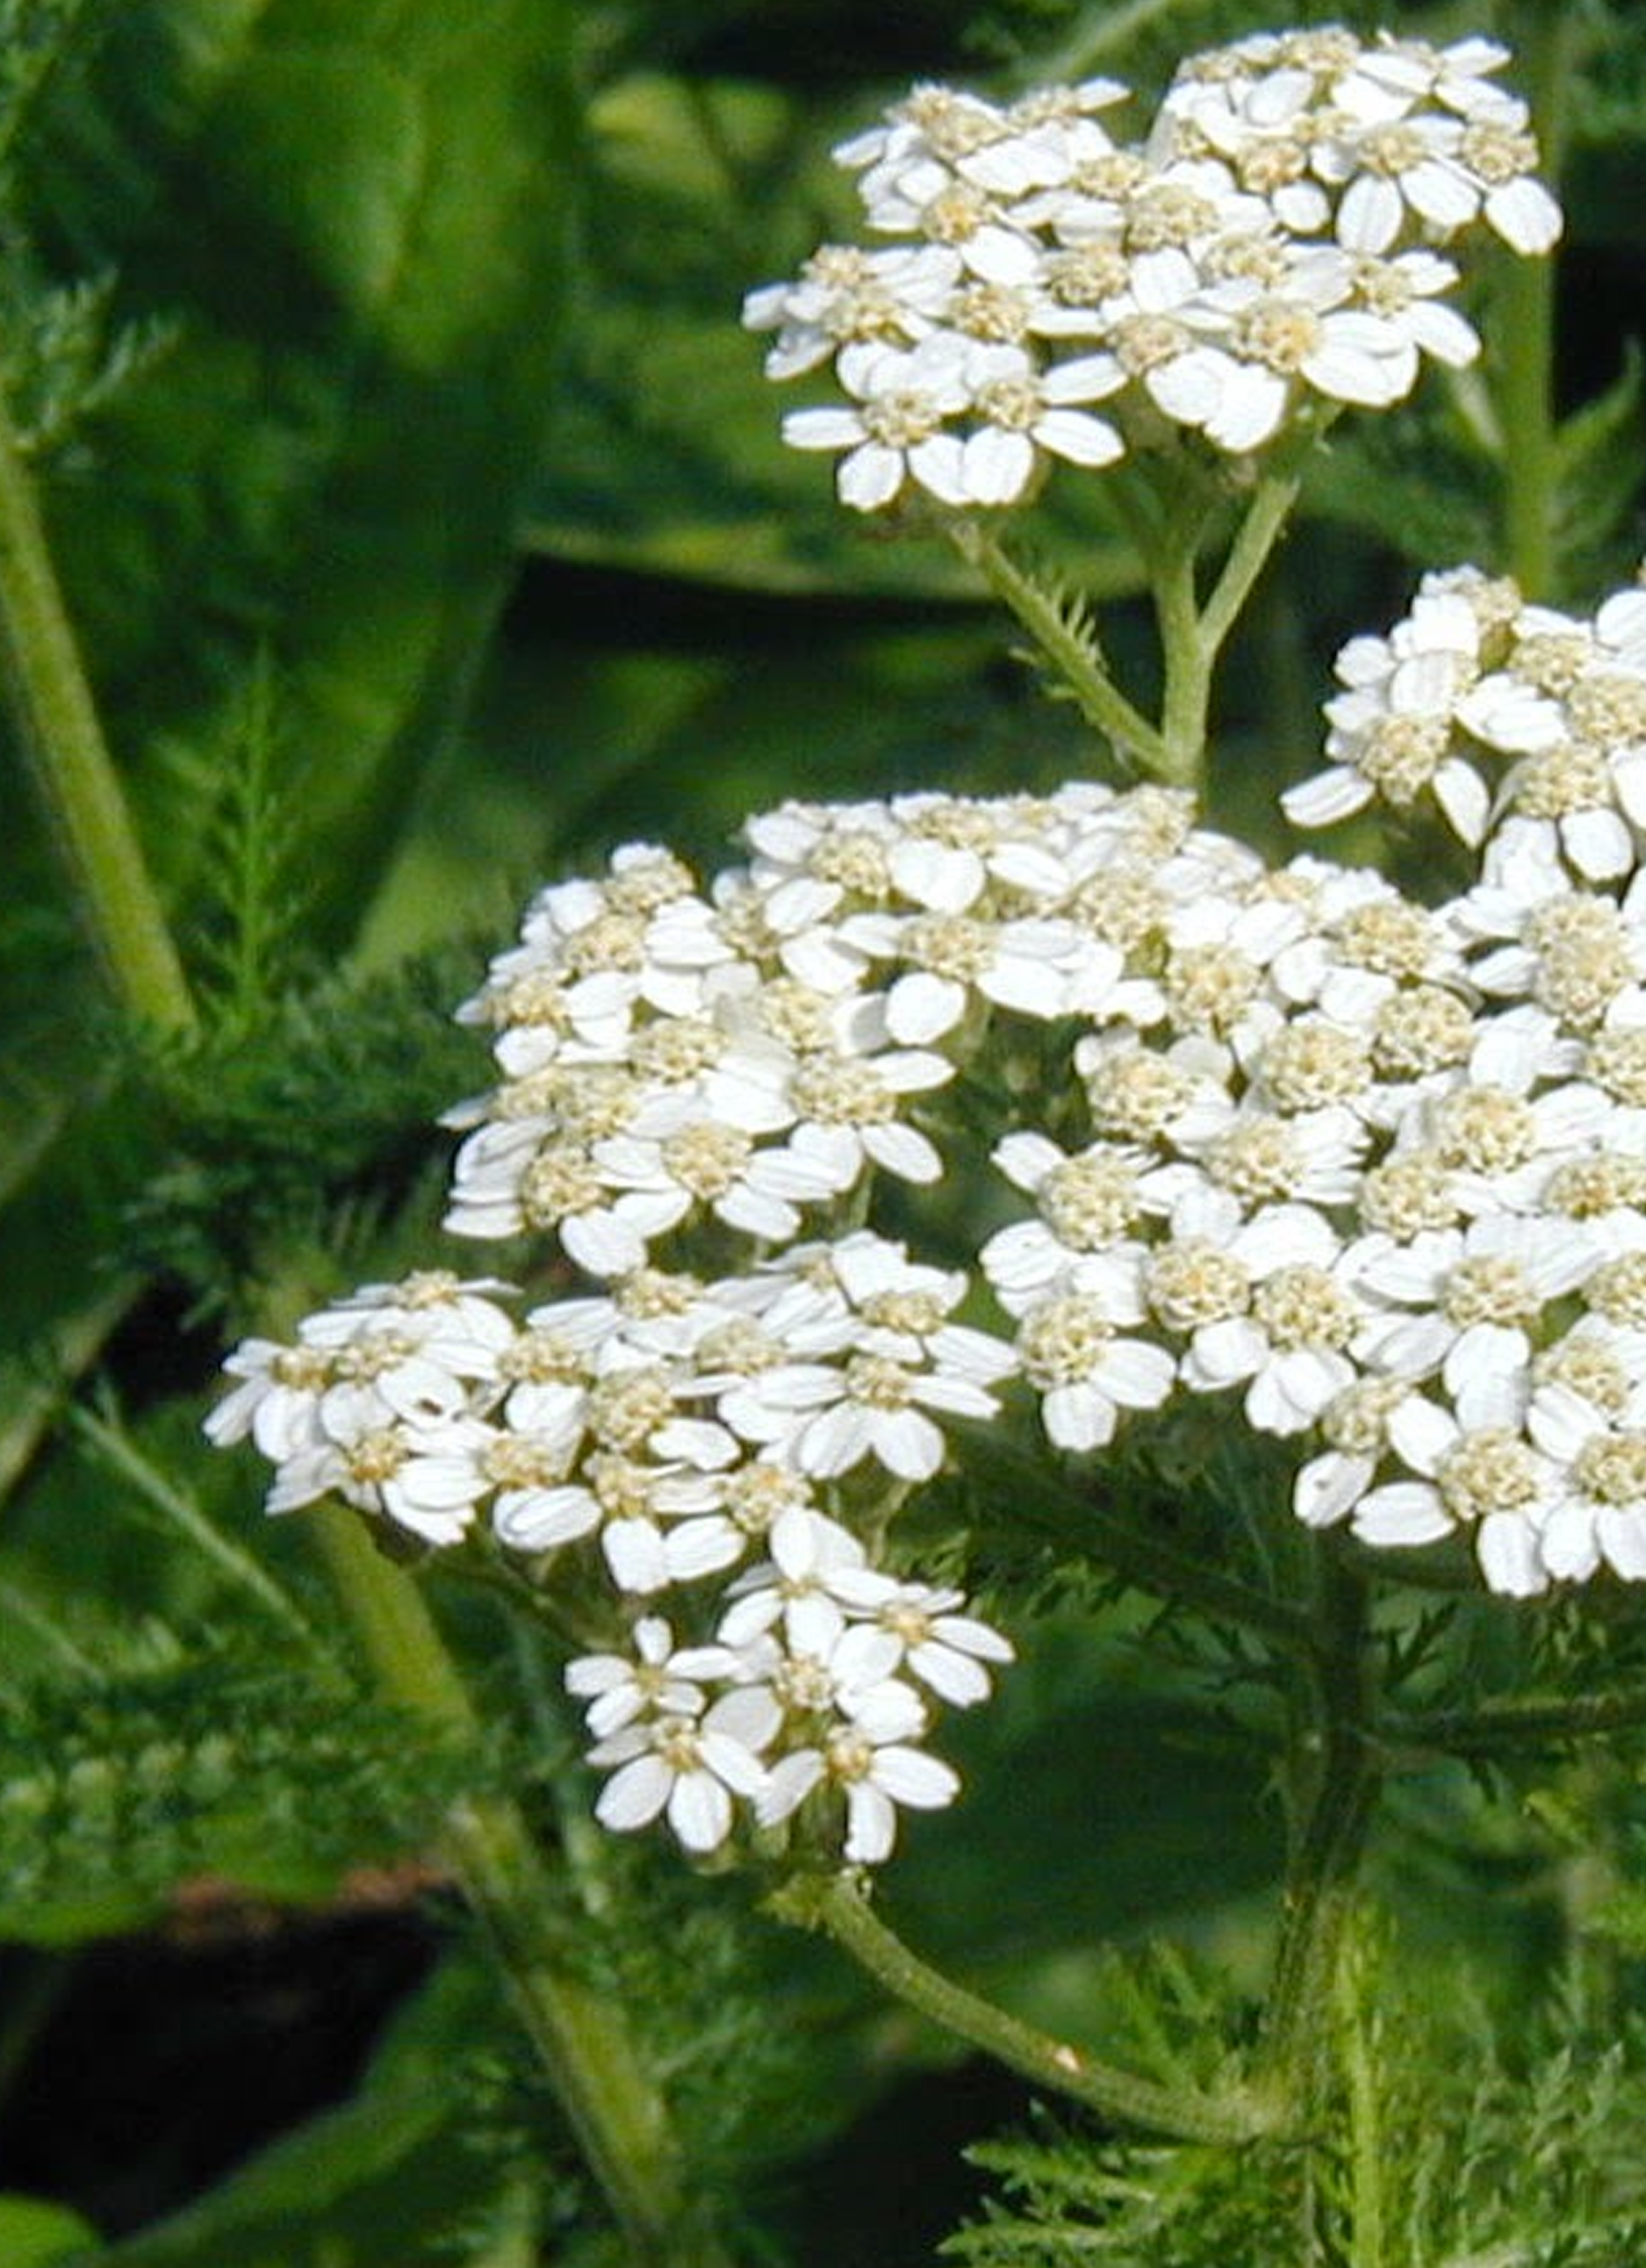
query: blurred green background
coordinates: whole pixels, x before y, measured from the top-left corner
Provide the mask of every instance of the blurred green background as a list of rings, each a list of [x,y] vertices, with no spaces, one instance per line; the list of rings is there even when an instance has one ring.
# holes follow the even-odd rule
[[[318,1614],[301,1537],[257,1528],[249,1467],[203,1460],[195,1440],[220,1348],[283,1270],[382,1273],[427,1246],[444,1152],[432,1115],[484,1077],[479,1048],[444,1023],[536,881],[641,836],[718,862],[744,814],[785,796],[1047,786],[1094,761],[1072,710],[1044,700],[997,613],[946,554],[838,512],[825,465],[781,448],[775,394],[738,305],[853,221],[828,146],[918,75],[1004,86],[1099,67],[1157,88],[1183,50],[1272,18],[1250,4],[625,0],[10,0],[0,11],[0,358],[92,688],[202,1006],[199,1035],[132,1035],[108,1005],[16,751],[0,745],[0,2190],[60,2202],[0,2205],[2,2268],[77,2257],[95,2230],[134,2268],[385,2268],[552,2258],[556,2202],[520,2171],[518,2080],[478,2013],[474,1971],[423,1912],[415,1859],[452,1780],[391,1772],[392,1738],[360,1714],[361,1786],[268,1602],[197,1531],[252,1553]],[[990,1719],[957,1741],[975,1797],[915,1837],[893,1896],[916,1940],[1002,1977],[1032,2013],[1091,2022],[1106,2003],[1091,1933],[1177,1926],[1249,1970],[1275,1824],[1185,1660],[1141,1646],[1126,1609],[1052,1621]],[[811,1948],[746,1925],[709,1894],[704,1992],[723,1973],[779,1993],[815,2050],[810,2100],[775,2066],[765,2152],[740,2141],[801,2261],[882,2268],[922,2259],[975,2187],[957,2148],[1019,2107],[1015,2088],[981,2068],[928,2079],[935,2051]],[[1227,671],[1213,806],[1231,823],[1269,829],[1274,787],[1308,764],[1332,651],[1392,615],[1420,566],[1497,559],[1501,439],[1435,386],[1372,432],[1343,428]],[[1632,570],[1641,550],[1639,335],[1646,318],[1646,28],[1633,7],[1579,0],[1585,65],[1567,122],[1557,593],[1586,605]],[[1509,1884],[1508,1975],[1541,1927],[1559,1840],[1495,1822],[1446,1779],[1407,1804],[1443,1896]],[[1100,505],[1065,482],[1033,527],[1038,554],[1112,601],[1121,666],[1150,669],[1135,565]],[[1515,35],[1547,10],[1299,9],[1298,16]],[[1071,1857],[1047,1881],[1014,1872],[1054,1815]],[[439,2075],[457,2058],[484,2116],[463,2135]],[[214,2205],[185,2210],[219,2171],[283,2134]],[[282,1860],[272,1824],[283,1787],[299,1854]],[[378,2042],[360,2109],[332,2111]],[[637,1856],[636,1900],[674,1895]],[[514,1705],[533,1673],[493,1665]]]

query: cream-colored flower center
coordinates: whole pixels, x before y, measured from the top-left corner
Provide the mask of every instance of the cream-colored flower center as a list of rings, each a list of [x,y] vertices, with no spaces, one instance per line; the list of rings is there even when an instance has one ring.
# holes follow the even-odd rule
[[[1472,1522],[1492,1513],[1532,1512],[1540,1495],[1539,1472],[1532,1452],[1519,1436],[1508,1429],[1486,1427],[1466,1434],[1442,1461],[1437,1478],[1441,1500],[1448,1513],[1459,1522]]]
[[[1301,1263],[1279,1269],[1258,1286],[1253,1296],[1253,1312],[1274,1346],[1284,1351],[1304,1348],[1338,1350],[1348,1344],[1360,1321],[1353,1301],[1324,1270]]]
[[[1586,1062],[1587,1075],[1613,1100],[1633,1108],[1646,1107],[1646,1029],[1618,1029],[1599,1032],[1590,1043]]]
[[[548,1487],[563,1479],[567,1468],[567,1455],[563,1446],[528,1435],[503,1435],[489,1444],[482,1461],[485,1477],[500,1490],[514,1490]]]
[[[562,948],[568,969],[577,976],[605,971],[636,972],[644,965],[646,921],[642,916],[609,908],[567,937]]]
[[[1422,1231],[1449,1227],[1456,1222],[1459,1211],[1451,1178],[1444,1161],[1431,1151],[1418,1151],[1391,1157],[1365,1174],[1360,1189],[1359,1211],[1365,1226],[1406,1241]]]
[[[1394,1078],[1417,1078],[1466,1061],[1474,1042],[1474,1026],[1472,1013],[1461,999],[1435,985],[1419,985],[1394,993],[1378,1007],[1374,1022],[1371,1046],[1373,1061],[1383,1073]]]
[[[962,983],[974,983],[990,968],[996,952],[996,934],[991,924],[965,917],[933,914],[912,917],[901,936],[902,951],[908,961],[941,976]]]
[[[893,1289],[871,1295],[862,1302],[861,1312],[867,1323],[890,1330],[925,1339],[943,1327],[948,1313],[948,1305],[937,1292],[915,1289]]]
[[[1479,1173],[1507,1172],[1525,1162],[1535,1152],[1538,1138],[1537,1122],[1531,1107],[1520,1097],[1488,1086],[1464,1087],[1444,1099],[1437,1113],[1437,1137],[1440,1152],[1449,1163]]]
[[[1125,1159],[1099,1150],[1063,1161],[1051,1169],[1037,1191],[1037,1207],[1060,1242],[1073,1251],[1098,1250],[1123,1237],[1137,1216],[1136,1169]]]
[[[1250,1203],[1294,1194],[1305,1170],[1305,1155],[1294,1127],[1286,1121],[1268,1114],[1256,1113],[1244,1117],[1211,1145],[1204,1160],[1207,1174],[1216,1184]]]
[[[1575,1475],[1582,1490],[1598,1504],[1616,1507],[1636,1505],[1646,1498],[1646,1435],[1636,1431],[1594,1438],[1585,1444],[1575,1462]]]
[[[1322,1418],[1322,1430],[1330,1447],[1345,1455],[1376,1456],[1388,1446],[1388,1419],[1409,1391],[1402,1382],[1392,1380],[1364,1380],[1349,1386],[1333,1400]]]
[[[1521,1264],[1505,1255],[1484,1255],[1462,1258],[1449,1275],[1441,1301],[1446,1318],[1462,1329],[1483,1323],[1503,1326],[1522,1326],[1536,1317],[1540,1302]]]
[[[645,1082],[672,1086],[689,1083],[721,1059],[727,1044],[724,1034],[704,1019],[681,1017],[663,1019],[635,1033],[629,1045],[629,1059],[637,1076]]]
[[[596,1436],[606,1447],[628,1450],[640,1447],[674,1415],[675,1403],[666,1373],[661,1367],[649,1365],[608,1374],[595,1382],[588,1395],[588,1423]]]
[[[723,1196],[736,1186],[748,1166],[755,1148],[752,1138],[739,1130],[704,1121],[684,1128],[667,1137],[660,1145],[664,1167],[671,1178],[694,1197],[707,1203]]]
[[[359,1487],[376,1487],[395,1477],[408,1454],[408,1445],[397,1428],[386,1427],[370,1430],[343,1453],[343,1461],[349,1480]]]
[[[981,281],[966,287],[958,296],[948,319],[955,328],[968,335],[989,342],[1017,343],[1027,335],[1034,307],[1031,294],[1018,287]]]
[[[914,1398],[915,1379],[905,1366],[884,1355],[859,1353],[849,1358],[845,1368],[845,1384],[847,1399],[874,1409],[894,1410],[907,1407]]]
[[[1459,158],[1478,181],[1489,188],[1503,186],[1532,171],[1538,162],[1537,144],[1531,135],[1488,120],[1476,120],[1466,127],[1459,149]]]
[[[1026,1378],[1041,1391],[1091,1379],[1109,1358],[1115,1329],[1095,1300],[1077,1293],[1065,1293],[1040,1304],[1025,1318],[1019,1329],[1018,1346]]]
[[[692,894],[696,884],[689,867],[669,852],[660,850],[630,863],[620,873],[614,873],[604,886],[606,904],[611,912],[646,919],[668,904]]]
[[[584,1379],[589,1358],[567,1335],[547,1328],[529,1326],[518,1332],[513,1341],[501,1351],[497,1358],[498,1377],[510,1383],[573,1383]]]
[[[1169,1329],[1187,1333],[1204,1325],[1235,1317],[1246,1311],[1252,1289],[1247,1271],[1238,1259],[1207,1239],[1191,1239],[1163,1248],[1150,1258],[1145,1271],[1145,1292],[1155,1313]]]
[[[1567,697],[1567,711],[1578,738],[1608,746],[1626,745],[1646,739],[1646,679],[1623,673],[1595,671],[1578,681]]]
[[[546,1144],[528,1164],[521,1180],[520,1206],[527,1225],[535,1227],[552,1227],[566,1218],[597,1208],[605,1201],[606,1190],[583,1145],[568,1142]]]
[[[827,1054],[811,1058],[798,1068],[790,1085],[795,1108],[802,1117],[824,1125],[869,1125],[886,1123],[896,1116],[897,1097],[872,1065],[863,1059]]]
[[[1280,299],[1265,299],[1243,313],[1235,324],[1231,342],[1238,357],[1258,363],[1281,376],[1295,375],[1322,344],[1326,334],[1320,318],[1311,310]]]
[[[859,405],[858,415],[867,436],[882,446],[899,450],[914,447],[940,431],[946,414],[940,401],[926,392],[911,387],[890,389]]]
[[[1388,801],[1399,806],[1409,803],[1430,784],[1450,746],[1450,725],[1441,718],[1396,715],[1377,719],[1360,738],[1351,761]]]
[[[1260,1068],[1263,1083],[1282,1110],[1305,1111],[1354,1099],[1363,1094],[1371,1082],[1370,1048],[1364,1035],[1320,1020],[1304,1020],[1278,1033],[1263,1051]]]
[[[1630,1401],[1632,1387],[1621,1362],[1609,1346],[1592,1336],[1571,1336],[1534,1358],[1533,1381],[1539,1386],[1559,1385],[1583,1397],[1602,1415],[1613,1418],[1621,1414]]]
[[[1380,974],[1416,980],[1423,976],[1436,950],[1435,917],[1421,907],[1393,900],[1375,900],[1350,909],[1335,926],[1334,941],[1339,954],[1349,964]]]
[[[1632,1252],[1598,1268],[1584,1285],[1584,1298],[1589,1307],[1613,1323],[1637,1327],[1646,1325],[1646,1252]]]
[[[772,1462],[758,1462],[739,1468],[724,1484],[723,1505],[727,1515],[741,1531],[751,1535],[765,1535],[783,1512],[805,1508],[810,1500],[810,1491],[802,1476]]]
[[[1184,947],[1171,956],[1164,981],[1169,1001],[1179,1021],[1192,1029],[1226,1034],[1251,1003],[1260,983],[1260,972],[1243,954],[1224,945]]]

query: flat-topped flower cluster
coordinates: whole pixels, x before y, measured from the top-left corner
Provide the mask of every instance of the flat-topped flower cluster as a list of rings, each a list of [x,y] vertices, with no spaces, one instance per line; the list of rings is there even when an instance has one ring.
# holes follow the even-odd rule
[[[632,844],[598,878],[549,886],[460,1016],[491,1031],[499,1082],[463,1107],[448,1227],[466,1239],[548,1237],[589,1282],[518,1314],[507,1285],[432,1272],[366,1289],[307,1318],[290,1345],[248,1341],[209,1430],[219,1443],[250,1435],[276,1467],[271,1511],[334,1493],[435,1546],[458,1543],[484,1515],[503,1548],[584,1616],[614,1594],[628,1634],[571,1663],[616,1828],[667,1815],[689,1849],[717,1848],[738,1821],[844,1820],[844,1855],[871,1863],[891,1849],[896,1806],[946,1803],[955,1776],[920,1746],[937,1705],[976,1702],[1010,1647],[951,1589],[885,1572],[884,1536],[901,1501],[966,1454],[959,1426],[1032,1421],[1066,1457],[1102,1449],[1123,1418],[1185,1394],[1231,1396],[1254,1429],[1298,1444],[1295,1513],[1400,1547],[1466,1534],[1492,1587],[1520,1594],[1598,1572],[1646,1577],[1646,893],[1637,878],[1646,752],[1646,589],[1620,592],[1585,622],[1523,604],[1511,586],[1466,569],[1428,578],[1407,622],[1344,649],[1324,772],[1292,799],[1310,819],[1429,792],[1484,845],[1479,882],[1447,903],[1424,906],[1374,873],[1304,856],[1280,868],[1195,821],[1186,793],[1075,783],[1049,796],[788,804],[748,823],[748,859],[703,886],[669,852]],[[983,1133],[1000,1178],[976,1283],[864,1226],[888,1184],[954,1238],[953,1193]]]
[[[775,334],[768,374],[784,380],[830,363],[849,404],[790,411],[782,430],[792,446],[840,453],[839,495],[861,511],[888,505],[911,484],[955,508],[1018,501],[1050,457],[1095,468],[1180,432],[1234,455],[1266,448],[1307,402],[1386,408],[1411,392],[1424,356],[1459,368],[1479,353],[1476,332],[1448,301],[1460,274],[1436,248],[1482,225],[1524,255],[1547,252],[1561,233],[1559,207],[1540,182],[1525,104],[1495,83],[1509,51],[1481,37],[1447,45],[1327,27],[1256,36],[1187,61],[1141,140],[1116,141],[1104,119],[1128,92],[1110,79],[1042,89],[1005,106],[947,85],[922,85],[834,155],[857,176],[866,225],[883,246],[824,245],[793,282],[761,288],[746,301],[745,323]]]

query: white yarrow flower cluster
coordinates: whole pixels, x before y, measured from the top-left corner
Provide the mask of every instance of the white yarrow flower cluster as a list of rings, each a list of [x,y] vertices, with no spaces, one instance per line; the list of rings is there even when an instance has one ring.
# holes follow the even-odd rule
[[[1128,91],[1108,79],[1044,89],[1007,105],[939,85],[922,85],[834,154],[856,176],[867,226],[883,247],[823,246],[793,282],[761,287],[745,303],[746,324],[776,335],[765,366],[779,380],[831,364],[846,401],[790,411],[782,430],[791,446],[837,453],[841,499],[863,512],[888,505],[913,487],[956,509],[1017,503],[1053,459],[1098,469],[1175,427],[1232,456],[1266,448],[1309,401],[1383,409],[1411,392],[1425,357],[1459,368],[1479,354],[1478,335],[1449,300],[1460,271],[1436,248],[1480,224],[1525,255],[1547,252],[1561,233],[1559,208],[1539,182],[1525,105],[1494,83],[1508,50],[1478,38],[1443,48],[1385,34],[1370,42],[1335,27],[1251,39],[1184,63],[1150,128],[1135,142],[1117,141],[1106,118]]]

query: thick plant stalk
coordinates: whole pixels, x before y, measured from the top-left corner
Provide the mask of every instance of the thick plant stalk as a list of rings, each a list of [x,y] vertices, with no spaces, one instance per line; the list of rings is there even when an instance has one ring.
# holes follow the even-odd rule
[[[622,2011],[573,1975],[546,1926],[551,1908],[543,1862],[518,1806],[488,1797],[457,1808],[445,1823],[448,1861],[505,1975],[518,2013],[625,2241],[632,2268],[727,2268],[726,2255],[690,2213],[681,2153],[661,2092],[645,2069]],[[334,1582],[385,1697],[448,1728],[477,1733],[480,1724],[465,1683],[415,1585],[378,1552],[357,1514],[327,1506],[313,1515],[313,1526]]]
[[[0,681],[10,720],[67,874],[77,910],[112,990],[126,1011],[139,1020],[175,1030],[193,1025],[194,1011],[187,981],[107,748],[47,545],[33,480],[4,400],[0,398]]]

